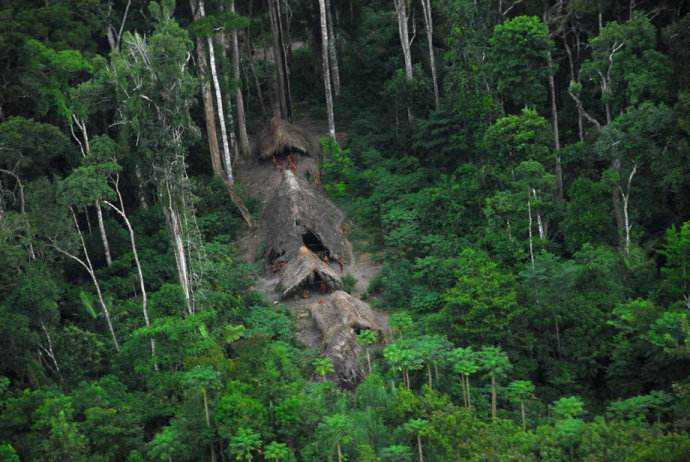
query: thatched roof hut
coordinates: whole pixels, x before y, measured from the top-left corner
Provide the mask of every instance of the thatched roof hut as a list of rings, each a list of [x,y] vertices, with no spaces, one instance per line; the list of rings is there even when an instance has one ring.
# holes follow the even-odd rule
[[[330,265],[320,258],[304,245],[299,250],[298,255],[289,261],[282,272],[282,276],[278,285],[281,294],[281,298],[286,298],[298,293],[303,289],[314,289],[322,291],[330,291],[342,289],[343,285],[340,276]]]
[[[263,219],[266,232],[267,252],[266,256],[269,264],[288,262],[299,255],[300,248],[304,246],[321,258],[325,258],[334,263],[344,257],[345,241],[342,231],[344,215],[329,199],[314,189],[306,180],[299,178],[289,170],[283,170],[283,178],[274,195],[264,210]]]
[[[275,156],[287,155],[293,153],[298,153],[315,157],[319,157],[320,149],[318,141],[303,128],[276,117],[271,119],[270,125],[263,130],[259,136],[256,148],[256,155],[261,160],[269,160]]]
[[[341,386],[350,387],[356,386],[365,375],[363,363],[358,359],[365,353],[365,348],[357,342],[357,334],[362,330],[374,330],[382,340],[386,337],[386,329],[378,323],[374,311],[364,302],[355,298],[343,291],[337,291],[308,306],[310,313],[320,332],[325,355],[333,361],[336,370],[337,380]]]

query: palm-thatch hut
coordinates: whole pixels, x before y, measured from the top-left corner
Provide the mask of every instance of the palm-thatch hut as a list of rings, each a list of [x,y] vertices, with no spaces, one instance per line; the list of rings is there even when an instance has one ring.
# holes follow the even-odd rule
[[[256,155],[261,160],[270,160],[275,157],[284,157],[290,154],[297,153],[308,156],[318,157],[320,152],[320,147],[318,141],[308,131],[297,125],[292,124],[278,117],[273,117],[269,126],[262,131],[259,136],[256,148]]]

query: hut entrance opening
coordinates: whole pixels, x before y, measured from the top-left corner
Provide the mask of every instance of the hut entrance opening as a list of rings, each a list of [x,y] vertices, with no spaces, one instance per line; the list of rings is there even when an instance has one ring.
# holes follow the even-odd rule
[[[319,238],[311,231],[307,230],[302,236],[303,243],[308,249],[321,258],[326,257],[330,257],[330,253]]]

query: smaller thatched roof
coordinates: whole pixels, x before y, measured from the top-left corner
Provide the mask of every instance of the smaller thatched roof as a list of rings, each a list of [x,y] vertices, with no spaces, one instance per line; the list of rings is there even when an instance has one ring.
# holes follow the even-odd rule
[[[314,289],[321,290],[325,289],[329,291],[342,289],[343,285],[339,275],[327,263],[322,260],[305,246],[302,246],[299,250],[298,254],[295,258],[291,259],[284,269],[278,287],[281,292],[281,298],[286,298],[297,293],[302,289],[310,287]]]
[[[333,361],[336,370],[337,380],[344,387],[355,387],[366,374],[361,359],[367,348],[357,342],[357,334],[362,330],[372,330],[377,332],[381,341],[385,341],[388,331],[378,323],[374,311],[364,302],[355,298],[343,291],[336,291],[309,306],[309,311],[321,334],[325,355]]]
[[[277,117],[271,119],[270,126],[266,127],[260,134],[257,146],[257,155],[260,160],[269,160],[275,155],[288,154],[294,152],[298,152],[304,155],[318,156],[320,149],[318,141],[304,129],[298,125],[297,126]]]

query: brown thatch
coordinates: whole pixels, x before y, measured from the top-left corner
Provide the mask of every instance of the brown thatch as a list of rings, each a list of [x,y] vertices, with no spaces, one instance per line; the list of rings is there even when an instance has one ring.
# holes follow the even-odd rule
[[[281,298],[286,298],[296,294],[303,290],[312,290],[328,292],[342,288],[342,281],[336,271],[328,264],[316,255],[306,247],[302,246],[299,250],[298,255],[290,260],[284,268],[282,274],[278,287],[281,292]]]
[[[356,337],[360,331],[368,329],[377,332],[382,342],[387,335],[383,327],[379,325],[372,309],[364,302],[342,291],[336,291],[309,306],[309,310],[312,317],[321,333],[323,346],[325,355],[333,361],[336,371],[337,380],[340,385],[348,387],[356,386],[365,375],[364,365],[361,360],[365,352],[365,348],[357,342]]]
[[[270,125],[261,132],[256,149],[258,158],[262,160],[269,160],[275,156],[287,155],[295,152],[305,155],[309,155],[314,157],[318,157],[320,150],[318,141],[304,129],[277,117],[273,117],[271,121]]]
[[[305,180],[298,177],[289,170],[283,170],[283,178],[274,195],[267,205],[263,215],[264,227],[266,231],[267,251],[266,256],[269,264],[289,262],[299,254],[299,249],[304,246],[320,257],[325,258],[334,263],[343,259],[345,248],[345,242],[342,232],[343,214],[331,201],[316,190]]]

